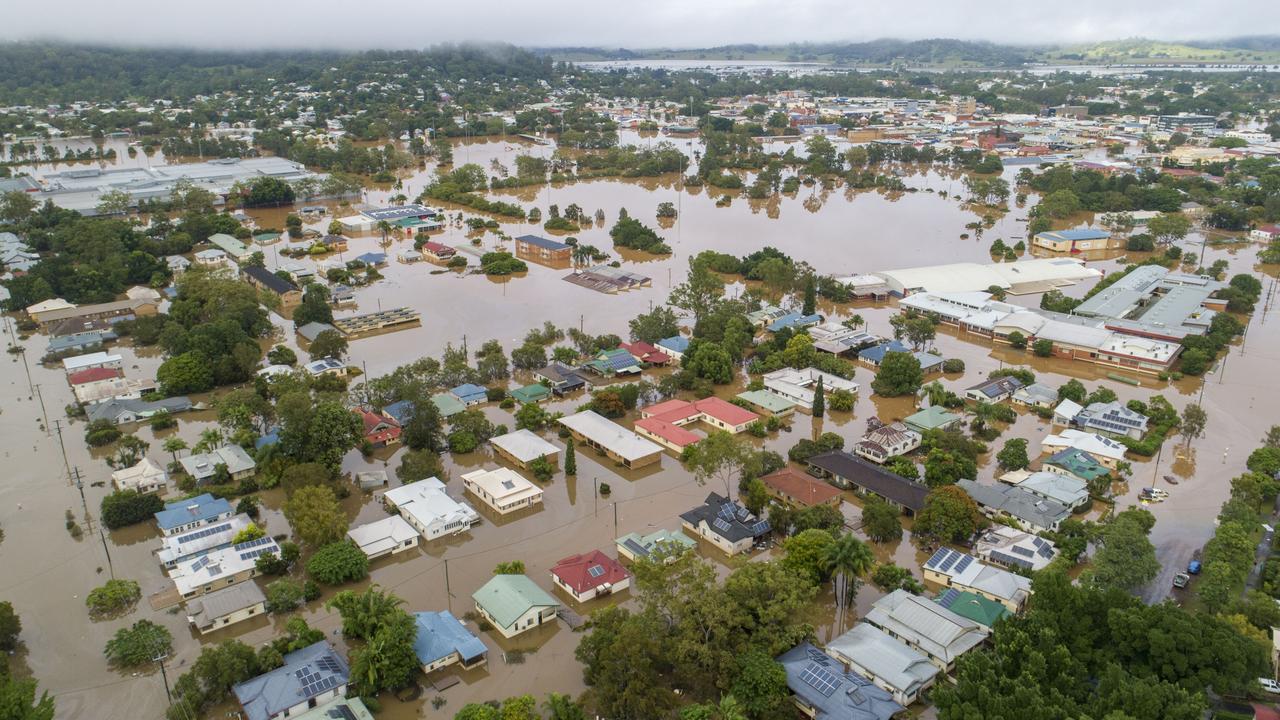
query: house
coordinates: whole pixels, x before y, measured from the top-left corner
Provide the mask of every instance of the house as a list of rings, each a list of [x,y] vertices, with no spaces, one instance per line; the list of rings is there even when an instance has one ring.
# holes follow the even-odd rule
[[[994,626],[996,622],[1011,615],[1010,611],[1002,604],[972,592],[962,591],[955,588],[948,588],[933,600],[943,607],[962,617],[975,621],[989,628]]]
[[[872,680],[852,672],[845,672],[836,661],[806,641],[777,657],[776,661],[783,666],[794,704],[805,716],[819,720],[890,720],[906,709],[894,700],[892,693],[874,684]]]
[[[330,357],[325,357],[308,362],[303,366],[307,373],[314,377],[328,376],[341,377],[346,376],[349,371],[347,365],[336,358]]]
[[[273,294],[279,298],[283,307],[290,307],[300,304],[302,300],[302,290],[292,281],[281,277],[263,267],[251,266],[241,266],[241,275],[246,282],[258,289]]]
[[[688,349],[690,343],[688,339],[680,335],[670,337],[659,340],[656,345],[660,350],[675,360],[681,360]]]
[[[397,554],[418,546],[420,537],[416,529],[399,515],[393,515],[388,517],[352,528],[347,533],[347,537],[371,560],[384,556]]]
[[[1008,568],[1019,568],[1034,572],[1044,568],[1056,557],[1056,546],[1050,541],[1008,526],[996,524],[982,533],[974,544],[974,552],[979,559]]]
[[[450,393],[439,393],[430,397],[431,401],[436,407],[442,418],[447,419],[466,410],[466,405]]]
[[[526,428],[522,428],[509,433],[491,438],[490,442],[497,454],[523,469],[528,469],[531,463],[539,459],[545,459],[549,462],[556,463],[559,450],[556,446]]]
[[[104,367],[96,367],[74,372],[67,376],[69,384],[74,388],[83,384],[100,382],[106,380],[117,379],[123,377],[123,370],[118,368]]]
[[[383,496],[384,505],[390,510],[396,511],[428,541],[447,535],[453,535],[465,532],[480,520],[478,513],[463,501],[456,500],[447,495],[445,484],[437,478],[433,477],[388,490]]]
[[[206,493],[195,497],[167,503],[164,510],[155,513],[155,518],[162,535],[171,536],[208,525],[213,525],[233,517],[232,507],[228,501]]]
[[[989,637],[990,631],[980,623],[961,617],[932,601],[899,588],[876,601],[866,615],[865,621],[922,653],[939,669],[946,673],[951,672],[960,657],[978,647]]]
[[[631,575],[617,560],[609,557],[599,550],[593,550],[587,553],[571,556],[560,560],[550,569],[554,584],[570,595],[577,602],[584,602],[613,593],[622,591],[630,587]]]
[[[307,710],[300,715],[291,715],[289,720],[335,720],[339,717],[343,720],[375,720],[374,716],[358,697],[342,697],[332,699],[311,709]]]
[[[1122,238],[1112,236],[1108,231],[1089,229],[1085,228],[1037,233],[1033,238],[1032,245],[1049,251],[1074,253],[1090,250],[1102,250],[1124,248],[1124,242]]]
[[[356,257],[354,261],[362,264],[368,267],[385,267],[388,263],[387,256],[385,253],[369,252]]]
[[[1011,398],[1013,394],[1025,386],[1018,378],[1010,376],[1004,376],[986,380],[965,390],[964,398],[978,402],[997,403]]]
[[[130,467],[114,471],[111,476],[113,485],[118,491],[129,490],[140,493],[151,493],[162,492],[167,488],[168,476],[166,471],[147,457],[143,457],[139,462]]]
[[[480,469],[462,475],[463,487],[500,514],[506,514],[541,504],[544,494],[542,489],[509,468],[501,467],[491,470]]]
[[[1058,434],[1046,436],[1042,442],[1042,452],[1057,453],[1062,450],[1072,448],[1086,452],[1104,466],[1111,470],[1116,469],[1116,464],[1124,459],[1126,447],[1117,441],[1096,434],[1073,429],[1067,429]]]
[[[386,487],[389,483],[389,478],[388,473],[384,470],[367,470],[355,472],[355,484],[363,491],[371,491],[379,488]],[[278,442],[278,432],[276,432],[277,437],[271,444]]]
[[[883,343],[866,348],[858,352],[858,360],[864,364],[877,369],[883,362],[885,357],[891,352],[904,353],[911,353],[911,349],[898,340],[890,340]]]
[[[421,253],[427,259],[436,262],[446,262],[457,255],[457,249],[444,244],[432,241],[428,241],[422,244]]]
[[[69,375],[73,374],[82,370],[101,368],[123,370],[123,357],[118,354],[109,354],[105,352],[97,352],[88,354],[62,359],[64,371]]]
[[[102,348],[106,342],[117,339],[116,332],[108,330],[100,332],[85,332],[55,337],[50,340],[46,348],[46,357],[56,357],[68,353],[83,353],[90,350]]]
[[[905,514],[913,515],[923,509],[928,487],[902,477],[844,451],[833,451],[815,455],[809,459],[809,472],[817,476],[830,478],[840,487],[851,488],[861,494],[878,496],[890,504],[901,509]]]
[[[186,607],[188,623],[195,626],[202,635],[251,618],[265,615],[266,597],[256,583],[245,582],[220,589],[188,602]]]
[[[860,331],[835,322],[827,322],[808,329],[808,333],[812,340],[814,349],[838,355],[842,355],[865,348],[882,341],[879,337],[864,331]]]
[[[683,533],[661,529],[647,535],[641,535],[637,533],[629,533],[616,539],[615,546],[619,556],[634,561],[640,558],[653,559],[661,554],[664,564],[674,563],[682,554],[696,547],[696,542]]]
[[[963,422],[963,416],[949,412],[938,406],[929,406],[920,410],[904,419],[903,423],[909,428],[922,434],[930,430],[946,430],[959,425]]]
[[[593,359],[585,363],[582,367],[602,377],[613,377],[626,374],[639,374],[642,370],[641,364],[631,353],[624,349],[618,349],[600,351]]]
[[[712,492],[701,505],[681,514],[682,526],[691,533],[708,541],[729,555],[734,555],[749,551],[758,539],[768,534],[772,528],[767,520],[758,518],[741,504]]]
[[[858,383],[811,367],[801,370],[785,368],[767,373],[763,376],[763,383],[766,390],[798,405],[803,411],[812,407],[819,382],[823,385],[825,393],[829,394],[836,390],[845,390],[855,394],[859,387]]]
[[[962,590],[970,591],[1001,604],[1014,613],[1020,612],[1031,593],[1031,584],[1028,578],[977,561],[975,557],[944,547],[937,550],[923,566],[925,580],[949,588],[953,587]]]
[[[493,626],[503,637],[512,638],[548,622],[553,622],[560,607],[558,602],[526,576],[521,574],[501,574],[493,577],[472,595],[477,612]]]
[[[465,671],[487,664],[487,646],[448,611],[426,611],[413,613],[417,629],[414,644],[414,650],[424,673],[430,673],[447,666],[458,663]]]
[[[1054,408],[1053,421],[1054,424],[1068,426],[1073,425],[1078,414],[1083,410],[1083,406],[1070,399],[1064,399]]]
[[[248,720],[274,720],[293,717],[330,700],[344,697],[347,692],[350,672],[346,661],[324,640],[284,655],[283,666],[231,687]]]
[[[733,404],[715,397],[710,397],[692,402],[674,399],[643,408],[641,412],[642,418],[635,423],[635,432],[677,452],[702,440],[702,436],[687,430],[686,426],[702,421],[714,428],[735,434],[745,431],[749,425],[759,419],[759,415]]]
[[[876,686],[892,694],[893,700],[903,706],[908,706],[920,699],[922,693],[932,687],[940,671],[925,655],[867,622],[860,622],[847,632],[827,643],[826,653],[846,666],[852,671],[871,680]]]
[[[662,451],[661,447],[591,411],[587,410],[559,419],[558,422],[570,431],[575,440],[597,450],[612,460],[630,469],[635,469],[660,462]]]
[[[805,508],[821,505],[829,505],[838,508],[843,501],[843,493],[836,487],[789,467],[785,467],[777,471],[761,477],[761,481],[770,495],[787,505],[793,507]]]
[[[192,409],[190,398],[179,396],[153,401],[145,401],[137,399],[112,399],[88,405],[84,408],[86,417],[90,422],[106,420],[116,425],[126,424],[141,421],[160,413],[174,414]]]
[[[552,362],[551,364],[534,372],[535,379],[551,388],[554,395],[562,395],[586,386],[586,381],[572,368],[559,362]]]
[[[1147,432],[1148,420],[1147,416],[1132,410],[1117,400],[1107,403],[1091,403],[1075,416],[1075,424],[1087,431],[1092,431],[1112,437],[1127,437],[1138,440]]]
[[[1070,516],[1071,510],[1064,505],[1035,495],[1017,486],[1000,485],[996,486],[983,484],[967,479],[959,479],[956,484],[972,498],[984,514],[991,518],[1012,520],[1020,527],[1031,532],[1052,532],[1057,530],[1061,522]]]
[[[746,403],[757,412],[765,416],[784,418],[794,414],[796,407],[796,403],[766,390],[749,390],[738,394],[736,398]]]
[[[1084,509],[1091,503],[1087,481],[1067,474],[1050,471],[1046,469],[1028,474],[1014,485],[1015,487],[1047,500],[1062,504],[1074,512]]]
[[[204,525],[182,532],[166,536],[161,539],[161,546],[155,553],[162,566],[167,569],[172,569],[179,563],[189,558],[193,559],[209,551],[229,547],[240,532],[254,523],[247,515],[241,513],[213,524]]]
[[[572,246],[536,235],[523,235],[514,238],[517,257],[548,265],[567,267],[572,261]]]
[[[753,326],[763,329],[776,320],[783,317],[789,313],[785,310],[776,306],[765,304],[758,310],[747,313],[747,319]]]
[[[220,269],[230,267],[230,261],[226,253],[219,249],[212,248],[198,251],[193,254],[194,264],[201,267],[209,269]]]
[[[223,252],[238,264],[247,259],[253,252],[242,242],[233,236],[223,233],[216,233],[208,237],[208,242]]]
[[[208,552],[192,561],[182,561],[169,571],[169,576],[180,596],[187,600],[210,593],[216,590],[249,580],[258,575],[256,558],[269,552],[279,557],[281,549],[274,539],[268,536]]]
[[[824,318],[818,314],[805,315],[795,312],[788,312],[769,323],[765,328],[767,332],[776,333],[786,329],[798,331],[821,324]]]
[[[1058,393],[1056,389],[1041,383],[1033,383],[1015,391],[1011,398],[1013,404],[1029,407],[1035,407],[1048,409],[1054,407],[1058,402]]]
[[[1269,242],[1275,240],[1280,239],[1280,225],[1272,224],[1265,224],[1250,231],[1249,236],[1251,239],[1264,242]]]
[[[374,448],[381,448],[398,444],[403,430],[398,423],[391,419],[367,409],[361,408],[353,408],[352,410],[362,421],[363,440]]]
[[[906,454],[918,448],[922,441],[922,435],[901,422],[896,422],[886,425],[874,416],[867,421],[868,431],[853,447],[854,454],[880,464],[887,462],[890,458]]]
[[[517,403],[521,405],[533,403],[534,404],[542,402],[551,398],[552,393],[548,386],[538,383],[533,383],[522,387],[511,390],[509,394]]]
[[[341,334],[332,324],[313,321],[299,326],[295,329],[296,334],[304,339],[308,342],[314,342],[322,333],[329,332],[333,332]]]
[[[143,378],[124,378],[119,376],[120,371],[107,368],[98,368],[71,375],[73,391],[77,401],[83,405],[91,405],[116,400],[125,400],[140,401],[143,394],[156,391],[158,386],[153,379]],[[86,373],[100,373],[111,374],[108,378],[78,383],[74,380]],[[184,403],[179,399],[170,405],[181,408]],[[167,406],[162,409],[170,410]]]
[[[214,479],[218,466],[224,466],[228,475],[228,481],[235,482],[251,477],[256,470],[256,463],[240,445],[225,445],[206,453],[192,454],[182,458],[179,461],[184,471],[196,480],[197,484],[203,484]]]
[[[1104,476],[1111,475],[1111,470],[1098,461],[1086,451],[1074,448],[1067,448],[1054,454],[1042,463],[1042,470],[1074,478],[1083,482],[1087,485]]]
[[[637,341],[629,343],[624,341],[618,348],[624,350],[643,365],[653,365],[662,366],[668,364],[671,360],[670,356],[649,343]]]
[[[449,393],[465,406],[470,407],[487,401],[487,392],[485,388],[472,383],[465,383],[449,390]]]
[[[414,410],[414,404],[408,400],[401,400],[392,403],[382,408],[382,415],[391,420],[402,427],[413,418]]]

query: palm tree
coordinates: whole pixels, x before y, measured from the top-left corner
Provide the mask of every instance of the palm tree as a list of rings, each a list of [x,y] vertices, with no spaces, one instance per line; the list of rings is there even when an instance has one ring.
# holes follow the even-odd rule
[[[376,228],[382,233],[382,245],[385,247],[388,243],[388,234],[391,232],[392,228],[391,224],[385,220],[377,222]]]
[[[835,578],[835,585],[839,615],[842,621],[845,607],[856,595],[861,577],[870,571],[874,564],[874,557],[869,546],[850,533],[841,536],[829,549],[825,561],[826,568]]]
[[[176,453],[180,451],[188,448],[187,443],[181,437],[173,436],[165,439],[162,447],[164,451],[170,452],[174,463],[176,463]]]

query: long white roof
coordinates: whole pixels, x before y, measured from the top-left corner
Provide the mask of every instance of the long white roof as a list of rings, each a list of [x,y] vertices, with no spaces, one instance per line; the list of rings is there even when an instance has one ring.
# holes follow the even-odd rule
[[[400,512],[410,514],[422,527],[429,527],[434,521],[440,521],[446,524],[455,520],[463,520],[469,523],[476,522],[479,517],[475,510],[465,503],[448,496],[444,483],[434,477],[388,490],[385,494],[385,499],[396,506]]]
[[[615,423],[592,411],[588,410],[560,419],[560,423],[605,448],[630,461],[636,460],[660,452],[662,448]]]

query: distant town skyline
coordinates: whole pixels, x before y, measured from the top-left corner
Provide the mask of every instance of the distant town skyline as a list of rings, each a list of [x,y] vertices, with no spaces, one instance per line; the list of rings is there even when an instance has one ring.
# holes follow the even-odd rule
[[[107,9],[93,0],[65,0],[54,13],[39,5],[9,7],[0,26],[0,40],[51,40],[126,45],[253,49],[406,49],[448,42],[505,42],[528,47],[569,46],[636,49],[710,47],[724,44],[861,41],[880,38],[985,40],[1005,44],[1081,43],[1139,37],[1163,40],[1209,40],[1280,31],[1280,3],[1263,0],[1231,0],[1172,3],[1147,0],[1123,3],[1086,0],[1070,3],[991,4],[921,0],[910,4],[808,0],[782,4],[751,0],[657,0],[639,5],[609,6],[554,0],[537,3],[508,3],[489,0],[454,5],[370,0],[355,6],[326,3],[227,1],[197,10],[155,0],[121,0]]]

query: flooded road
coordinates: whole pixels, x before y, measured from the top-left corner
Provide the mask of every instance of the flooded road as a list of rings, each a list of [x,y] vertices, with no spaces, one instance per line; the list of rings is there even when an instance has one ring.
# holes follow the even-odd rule
[[[716,190],[682,187],[677,176],[636,181],[600,180],[495,193],[527,207],[578,204],[589,216],[602,209],[608,220],[573,235],[624,260],[623,269],[653,277],[653,286],[608,296],[562,281],[567,272],[531,264],[528,274],[499,280],[447,272],[427,263],[388,265],[381,281],[357,290],[358,307],[340,315],[408,305],[422,312],[421,326],[352,341],[349,361],[375,376],[464,340],[472,349],[494,337],[509,351],[542,322],[625,336],[627,320],[665,300],[671,286],[682,281],[689,258],[706,248],[741,255],[771,245],[826,274],[839,275],[924,264],[989,260],[988,247],[997,236],[1011,244],[1023,234],[1025,209],[1013,209],[978,238],[960,239],[977,215],[940,191],[959,192],[959,177],[908,170],[901,179],[920,192],[895,194],[802,187],[798,194],[755,203],[738,197],[726,207],[716,207]],[[158,532],[146,524],[105,534],[109,564],[96,520],[110,470],[83,442],[83,422],[69,423],[61,409],[72,400],[62,370],[31,365],[32,390],[20,357],[0,359],[0,426],[8,472],[0,480],[0,598],[11,600],[24,621],[25,663],[57,701],[58,718],[160,718],[166,706],[161,676],[151,668],[136,676],[107,668],[101,649],[116,630],[144,618],[166,625],[176,638],[167,666],[171,683],[198,655],[202,645],[233,637],[258,646],[279,633],[283,619],[257,619],[202,638],[192,634],[182,613],[154,612],[144,601],[126,618],[90,622],[82,598],[111,575],[138,580],[146,594],[167,586],[153,555]],[[1179,409],[1200,397],[1210,419],[1204,436],[1183,452],[1179,437],[1167,441],[1160,463],[1133,459],[1134,473],[1117,506],[1134,505],[1140,487],[1167,473],[1181,478],[1167,502],[1149,507],[1158,519],[1152,535],[1164,570],[1147,592],[1150,600],[1166,595],[1171,577],[1213,532],[1213,518],[1249,454],[1275,419],[1280,393],[1272,371],[1280,357],[1275,311],[1259,305],[1246,335],[1215,374],[1172,384],[1146,378],[1136,387],[1110,381],[1094,366],[1040,358],[940,329],[935,344],[940,355],[964,359],[967,371],[939,379],[958,393],[997,368],[1023,364],[1052,387],[1078,377],[1090,390],[1103,383],[1125,400],[1162,394]],[[373,564],[371,580],[405,598],[408,611],[450,609],[459,617],[471,608],[470,596],[500,562],[521,559],[537,584],[550,589],[549,569],[559,558],[597,548],[611,555],[617,535],[679,527],[679,516],[719,487],[700,487],[669,452],[658,466],[627,473],[579,447],[576,479],[559,474],[546,486],[543,507],[512,518],[486,518],[470,532]],[[558,622],[510,641],[482,632],[490,653],[489,667],[462,673],[439,710],[431,709],[432,690],[409,704],[384,696],[382,718],[450,717],[465,704],[517,694],[583,691],[580,668],[572,658],[578,635]],[[855,378],[863,386],[853,413],[831,412],[819,422],[799,413],[788,430],[756,443],[784,454],[798,439],[834,430],[850,445],[862,434],[867,418],[897,419],[914,410],[908,401],[871,396],[871,372],[860,367]],[[622,208],[651,226],[659,202],[676,202],[681,216],[662,232],[674,253],[658,259],[614,252],[607,231]],[[62,426],[68,464],[82,473],[94,529],[75,541],[62,525],[67,508],[83,519],[80,493],[68,480],[57,436],[44,430],[44,414]],[[854,608],[839,621],[828,589],[810,619],[824,642],[849,627],[880,593],[866,585]],[[1033,415],[1021,413],[982,459],[978,479],[991,482],[995,472],[994,452],[1010,437],[1028,438],[1032,457],[1051,425]],[[516,152],[549,152],[507,141],[478,141],[455,148],[455,161],[512,164]],[[837,320],[860,314],[872,332],[890,336],[891,303],[821,304],[819,311]],[[444,459],[450,494],[462,498],[461,473],[497,464],[488,448]],[[1253,271],[1257,247],[1207,248],[1204,263],[1226,258],[1231,273]],[[878,557],[918,571],[923,558],[908,538],[875,549]],[[386,516],[374,497],[354,491],[344,505],[354,524]],[[430,178],[428,168],[403,179],[404,189],[371,189],[364,200],[379,205],[399,191],[413,198]],[[301,613],[338,643],[339,620],[320,601]],[[268,533],[287,533],[279,491],[263,493]],[[373,233],[354,238],[342,257],[302,261],[321,264],[383,249]],[[368,459],[352,452],[343,470],[394,469],[400,458]],[[153,373],[160,359],[139,355],[123,347],[129,376]],[[177,433],[193,445],[211,419],[183,417]],[[472,248],[470,234],[452,225],[433,239]],[[261,227],[282,227],[285,210],[253,211]],[[506,235],[549,234],[529,223],[499,222]],[[153,430],[142,428],[153,460],[168,461]],[[570,413],[586,399],[581,395],[549,404],[548,409]],[[22,341],[32,359],[41,353],[48,339],[38,335]],[[514,425],[511,412],[490,405],[484,411],[494,421]],[[296,347],[291,322],[273,315],[284,341]],[[524,663],[507,663],[502,652],[516,649],[534,652]],[[732,563],[710,547],[698,549],[726,572]],[[332,216],[351,212],[332,202],[330,217],[307,226],[323,232]],[[481,237],[481,248],[511,247],[491,232]],[[393,238],[388,255],[411,249],[411,240]],[[266,247],[268,268],[279,266],[278,245]],[[1113,259],[1089,263],[1110,272],[1120,267]],[[597,481],[612,486],[607,498],[594,493]],[[594,609],[559,598],[582,615]],[[1034,306],[1039,296],[1021,296],[1012,301]],[[726,288],[731,295],[745,290],[740,282]],[[603,602],[631,601],[627,594]]]

